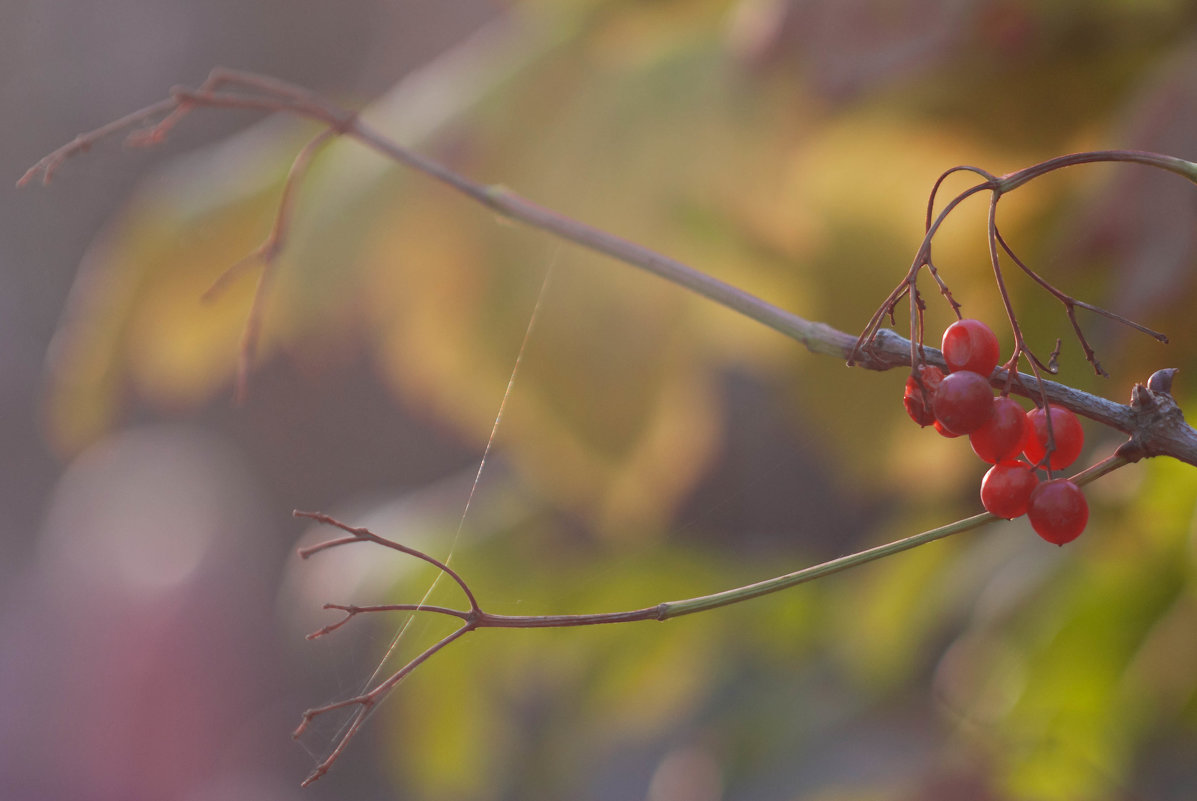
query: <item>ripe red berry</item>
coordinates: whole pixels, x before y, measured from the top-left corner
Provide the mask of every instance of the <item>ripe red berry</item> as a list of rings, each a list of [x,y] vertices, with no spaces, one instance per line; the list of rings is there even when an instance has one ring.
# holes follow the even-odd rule
[[[993,392],[985,378],[971,371],[959,371],[946,376],[940,384],[933,402],[935,417],[948,430],[956,434],[969,434],[984,425],[991,418],[994,402]]]
[[[987,378],[996,366],[999,359],[999,346],[995,334],[985,323],[975,319],[961,319],[952,324],[945,330],[942,340],[942,353],[951,372],[965,370],[977,373]]]
[[[1056,479],[1041,483],[1031,494],[1027,509],[1027,516],[1033,528],[1044,540],[1061,546],[1077,538],[1085,527],[1089,514],[1086,500],[1078,485],[1067,479]]]
[[[961,436],[960,434],[953,433],[945,427],[939,420],[935,420],[934,425],[935,430],[942,436],[946,438],[955,438]]]
[[[1013,519],[1026,513],[1030,496],[1038,485],[1039,479],[1029,466],[1023,463],[996,464],[985,475],[981,483],[980,495],[983,506],[988,512],[1002,518]]]
[[[924,427],[935,423],[935,417],[932,408],[932,403],[937,390],[944,377],[942,370],[936,366],[928,365],[920,365],[917,369],[917,378],[913,374],[907,379],[903,402],[908,414],[915,422]]]
[[[1071,411],[1063,407],[1052,404],[1050,408],[1052,431],[1054,437],[1055,449],[1050,459],[1050,469],[1062,469],[1072,464],[1080,454],[1084,441],[1084,432],[1078,419]],[[1047,414],[1041,407],[1027,413],[1026,431],[1022,449],[1025,456],[1032,464],[1037,465],[1044,459],[1048,443]]]
[[[970,434],[970,442],[975,453],[983,460],[992,464],[997,464],[1016,458],[1023,446],[1027,416],[1021,405],[1016,401],[1008,397],[998,397],[993,402],[993,412],[988,422]]]

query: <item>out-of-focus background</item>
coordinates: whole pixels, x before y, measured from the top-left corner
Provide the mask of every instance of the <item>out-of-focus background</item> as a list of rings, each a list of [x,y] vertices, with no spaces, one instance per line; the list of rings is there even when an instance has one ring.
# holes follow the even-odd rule
[[[399,687],[328,776],[304,791],[297,784],[333,745],[342,719],[322,721],[297,745],[288,738],[302,710],[364,689],[405,619],[363,619],[313,643],[302,636],[337,618],[320,604],[419,601],[434,578],[428,569],[363,545],[300,562],[294,548],[327,535],[291,518],[292,508],[319,509],[452,560],[490,611],[518,614],[613,611],[700,595],[775,575],[974,514],[983,467],[966,446],[911,425],[899,403],[905,374],[854,371],[662,281],[502,220],[348,142],[331,145],[309,175],[265,318],[264,338],[245,405],[229,402],[253,271],[205,304],[202,290],[266,236],[287,165],[314,127],[242,112],[201,111],[150,152],[106,142],[63,166],[53,183],[0,194],[0,432],[5,450],[0,499],[0,797],[25,800],[426,799],[886,799],[1191,799],[1197,791],[1197,470],[1164,461],[1128,467],[1089,488],[1089,530],[1063,550],[1042,543],[1023,521],[996,525],[748,604],[669,622],[576,630],[477,633],[436,656]],[[1197,6],[1190,2],[873,1],[517,2],[458,0],[10,2],[0,12],[1,173],[11,182],[48,150],[225,65],[288,78],[363,111],[367,122],[480,182],[506,185],[537,202],[672,255],[806,317],[854,332],[900,278],[920,240],[928,188],[945,168],[968,163],[1000,174],[1069,151],[1125,146],[1197,158]],[[1002,201],[1003,233],[1026,260],[1061,288],[1169,333],[1167,348],[1098,317],[1081,318],[1111,378],[1092,377],[1059,307],[1025,281],[1011,287],[1033,346],[1045,354],[1063,336],[1062,379],[1120,401],[1156,368],[1181,367],[1177,398],[1195,407],[1197,193],[1176,176],[1096,165],[1050,176]],[[943,230],[935,260],[969,316],[1003,319],[985,256],[981,202]],[[405,629],[383,675],[443,633],[421,617]],[[467,513],[466,502],[524,336],[521,365]],[[1088,425],[1087,462],[1107,456],[1119,437]],[[951,314],[932,296],[928,326],[938,332]],[[444,581],[432,602],[461,603]]]

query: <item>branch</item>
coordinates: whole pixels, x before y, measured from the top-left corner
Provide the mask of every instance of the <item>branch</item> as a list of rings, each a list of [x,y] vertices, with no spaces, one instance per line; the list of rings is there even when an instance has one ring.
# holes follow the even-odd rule
[[[350,537],[328,541],[298,550],[299,557],[306,559],[319,552],[331,548],[362,541],[369,541],[428,562],[453,580],[461,588],[469,603],[472,612],[479,612],[478,604],[467,584],[455,571],[446,564],[420,551],[390,540],[378,536],[365,528],[348,526],[323,513],[294,510],[293,517],[310,519],[318,523],[337,527],[349,533]]]
[[[861,335],[853,336],[823,323],[807,320],[665,255],[540,206],[503,187],[478,185],[436,162],[403,147],[363,123],[355,113],[343,109],[298,86],[252,73],[216,68],[198,90],[175,88],[168,98],[78,137],[40,160],[16,183],[22,187],[39,177],[47,184],[65,160],[86,151],[99,139],[129,131],[130,145],[157,143],[194,108],[201,106],[281,112],[316,121],[327,129],[297,157],[274,230],[264,246],[273,254],[284,246],[288,200],[316,144],[334,133],[349,137],[395,161],[440,182],[509,219],[529,225],[561,239],[640,268],[757,321],[804,345],[812,353],[836,356],[865,369],[884,370],[925,362],[944,367],[940,352],[879,326],[885,312],[879,310]],[[1188,426],[1170,424],[1158,431],[1144,431],[1145,418],[1130,407],[1027,374],[998,370],[989,378],[992,386],[1065,406],[1077,413],[1150,444],[1151,455],[1167,455],[1197,467],[1197,432]],[[930,240],[949,212],[970,195],[980,191],[1007,192],[1044,173],[1067,166],[1098,161],[1131,161],[1160,167],[1197,182],[1197,164],[1168,156],[1132,151],[1099,151],[1062,157],[998,178],[977,167],[960,167],[947,172],[972,171],[986,180],[955,197],[934,221],[929,218],[928,232],[907,278],[887,300],[891,307],[910,288],[921,263],[930,263]],[[255,337],[243,337],[242,360],[248,361]],[[1025,388],[1035,381],[1039,388],[1033,395]]]
[[[1172,156],[1150,152],[1130,150],[1103,150],[1070,154],[1054,158],[1008,174],[995,181],[995,188],[999,193],[1003,194],[1047,173],[1067,167],[1093,163],[1112,162],[1135,163],[1168,171],[1185,178],[1197,185],[1197,163],[1192,162]]]
[[[305,711],[302,716],[301,722],[291,736],[296,739],[300,738],[313,720],[319,716],[337,710],[357,706],[357,710],[344,734],[340,737],[332,751],[300,785],[306,788],[325,774],[345,750],[378,703],[413,670],[435,654],[473,629],[468,623],[428,648],[370,691],[357,696]]]
[[[324,130],[307,143],[296,156],[286,178],[275,219],[268,236],[255,251],[232,265],[219,275],[203,295],[203,300],[210,300],[223,291],[234,277],[251,264],[260,264],[261,270],[247,317],[239,352],[234,397],[237,403],[243,402],[247,394],[249,372],[259,339],[269,286],[277,270],[279,256],[283,249],[293,216],[295,197],[315,155],[335,136],[335,129],[329,128]]]
[[[374,687],[358,695],[305,711],[292,737],[300,738],[316,718],[335,711],[356,707],[356,711],[329,754],[301,784],[307,787],[328,772],[377,706],[404,678],[434,655],[473,630],[484,628],[560,628],[647,621],[660,621],[735,604],[776,592],[916,547],[954,534],[973,529],[997,519],[986,513],[923,533],[771,579],[720,593],[621,612],[566,615],[503,615],[488,613],[479,608],[465,582],[442,562],[422,552],[380,536],[363,528],[354,528],[322,513],[295,511],[295,516],[310,519],[351,532],[353,536],[336,538],[301,550],[299,555],[304,558],[328,549],[363,542],[379,544],[435,565],[458,583],[472,601],[469,610],[459,610],[414,604],[363,606],[326,604],[325,608],[346,612],[344,618],[309,635],[309,640],[338,629],[357,615],[390,611],[425,612],[456,617],[464,621],[460,627],[434,643]],[[1119,466],[1127,462],[1118,459]]]
[[[470,600],[469,610],[414,604],[395,604],[368,606],[325,604],[325,608],[343,611],[346,617],[307,636],[310,640],[336,630],[358,615],[393,611],[433,613],[462,619],[463,625],[431,645],[376,686],[359,695],[305,711],[292,737],[299,738],[315,718],[331,712],[356,706],[358,710],[330,753],[302,783],[306,787],[328,772],[376,706],[417,667],[456,640],[479,628],[564,628],[648,621],[662,621],[737,604],[803,584],[1000,520],[986,512],[947,525],[766,580],[716,593],[627,611],[604,613],[552,615],[501,615],[482,611],[464,579],[442,562],[422,552],[380,536],[364,528],[354,528],[322,513],[296,511],[293,515],[352,532],[353,536],[334,539],[299,550],[304,559],[318,552],[355,543],[373,542],[435,565],[459,584]],[[1119,452],[1095,466],[1074,475],[1071,480],[1081,486],[1134,461],[1133,454]]]

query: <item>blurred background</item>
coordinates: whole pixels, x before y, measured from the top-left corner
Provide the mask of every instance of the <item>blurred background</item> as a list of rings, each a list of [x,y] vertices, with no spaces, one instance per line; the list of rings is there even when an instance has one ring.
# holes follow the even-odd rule
[[[288,163],[316,127],[239,111],[194,113],[161,148],[141,151],[110,140],[64,165],[52,184],[0,193],[0,435],[7,453],[0,488],[0,796],[16,799],[574,799],[880,801],[915,799],[1191,799],[1197,791],[1197,470],[1164,460],[1125,468],[1089,488],[1089,530],[1063,550],[1042,543],[1023,521],[995,525],[764,599],[671,622],[594,629],[479,632],[436,656],[397,689],[326,778],[304,791],[297,784],[331,750],[345,718],[321,720],[297,745],[289,737],[304,709],[354,695],[445,633],[438,620],[374,617],[310,643],[302,636],[336,619],[321,603],[413,603],[433,584],[432,571],[364,544],[300,562],[294,549],[330,536],[290,517],[292,508],[319,509],[454,562],[489,612],[520,614],[617,611],[729,589],[973,515],[984,466],[965,445],[911,425],[899,402],[906,374],[855,371],[653,277],[509,223],[351,143],[334,143],[314,163],[270,299],[247,402],[231,403],[237,351],[256,277],[250,269],[210,303],[200,293],[267,235]],[[1186,2],[667,0],[347,0],[343,2],[9,1],[0,12],[0,91],[7,186],[50,149],[227,65],[302,83],[356,109],[375,127],[481,183],[504,184],[536,202],[674,256],[800,315],[855,333],[904,273],[921,237],[927,192],[943,169],[969,163],[1000,174],[1070,151],[1127,146],[1197,159],[1197,4]],[[1002,232],[1025,260],[1063,289],[1168,333],[1168,347],[1092,315],[1081,320],[1111,378],[1093,377],[1058,305],[1022,280],[1011,285],[1025,331],[1043,355],[1063,336],[1062,380],[1121,402],[1155,369],[1179,366],[1178,400],[1195,408],[1197,192],[1175,176],[1101,165],[1055,173],[1002,200]],[[966,312],[1001,327],[978,204],[965,206],[936,241],[936,262]],[[1108,456],[1120,437],[1088,424],[1085,461]],[[477,471],[518,354],[522,354],[485,469]],[[941,331],[951,310],[930,296],[929,331]],[[440,581],[430,600],[460,606],[454,587]]]

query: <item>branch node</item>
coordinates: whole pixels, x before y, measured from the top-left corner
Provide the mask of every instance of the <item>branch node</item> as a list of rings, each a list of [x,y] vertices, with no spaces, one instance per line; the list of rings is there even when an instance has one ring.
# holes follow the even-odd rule
[[[1159,455],[1175,454],[1178,446],[1188,448],[1197,447],[1197,432],[1186,422],[1182,411],[1171,393],[1172,380],[1178,370],[1174,368],[1166,368],[1155,372],[1145,384],[1140,383],[1133,386],[1129,407],[1132,417],[1131,438],[1118,449],[1118,453],[1131,461]]]

